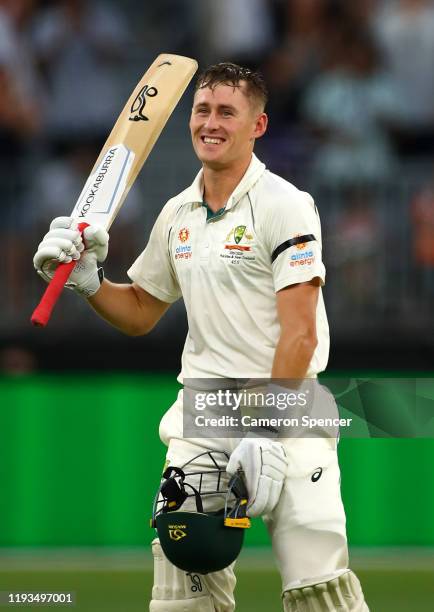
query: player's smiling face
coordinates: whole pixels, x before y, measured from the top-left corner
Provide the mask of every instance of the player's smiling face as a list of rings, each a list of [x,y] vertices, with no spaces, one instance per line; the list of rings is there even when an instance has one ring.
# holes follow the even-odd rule
[[[218,85],[212,89],[207,87],[196,91],[190,122],[190,127],[194,149],[200,161],[205,165],[215,169],[227,167],[244,159],[249,159],[253,150],[254,140],[265,132],[267,121],[266,115],[253,107],[243,90],[246,84],[242,83],[239,87],[222,84]]]

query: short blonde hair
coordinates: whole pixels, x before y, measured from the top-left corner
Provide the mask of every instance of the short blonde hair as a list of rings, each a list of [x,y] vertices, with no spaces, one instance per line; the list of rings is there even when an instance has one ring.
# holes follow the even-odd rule
[[[207,88],[213,89],[221,84],[229,85],[235,88],[240,86],[245,83],[244,93],[252,102],[254,106],[264,110],[268,99],[268,92],[262,74],[230,62],[221,62],[210,66],[199,75],[196,82],[195,92],[200,89]]]

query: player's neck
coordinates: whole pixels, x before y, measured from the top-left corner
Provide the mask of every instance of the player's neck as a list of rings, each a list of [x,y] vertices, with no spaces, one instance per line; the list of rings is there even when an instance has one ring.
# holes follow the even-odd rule
[[[226,167],[212,168],[206,165],[203,166],[204,175],[204,200],[212,211],[216,212],[225,206],[230,196],[242,179],[250,164],[251,160],[251,155],[250,158],[242,160],[242,162],[236,164],[232,164]]]

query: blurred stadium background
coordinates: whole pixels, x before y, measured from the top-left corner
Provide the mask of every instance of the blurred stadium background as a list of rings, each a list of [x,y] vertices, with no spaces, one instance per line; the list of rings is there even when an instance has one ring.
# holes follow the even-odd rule
[[[152,3],[135,0],[0,0],[0,186],[2,265],[0,272],[0,590],[76,590],[79,611],[145,610],[150,581],[148,513],[165,452],[157,440],[158,419],[176,395],[175,377],[187,324],[181,302],[173,306],[155,331],[145,338],[125,338],[98,320],[74,295],[65,295],[46,331],[31,329],[28,318],[44,287],[32,268],[32,255],[53,216],[69,213],[101,145],[131,89],[158,52],[168,51],[197,57],[202,68],[213,61],[231,60],[262,69],[270,88],[270,130],[256,150],[268,167],[314,195],[323,223],[324,256],[329,275],[325,293],[333,340],[329,370],[335,374],[364,371],[414,375],[431,373],[434,348],[432,305],[434,289],[434,5],[430,0],[166,0]],[[434,593],[434,539],[433,440],[342,440],[340,452],[353,565],[359,571],[373,611],[433,610]],[[163,202],[190,183],[199,166],[190,148],[187,120],[191,98],[187,92],[155,148],[112,231],[106,275],[114,281],[127,281],[126,270],[144,245]],[[279,584],[261,523],[256,521],[240,564],[239,611],[279,610]]]

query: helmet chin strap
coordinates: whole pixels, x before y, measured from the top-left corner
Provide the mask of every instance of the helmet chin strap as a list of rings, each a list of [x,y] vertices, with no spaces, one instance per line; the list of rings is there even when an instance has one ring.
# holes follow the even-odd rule
[[[163,476],[166,480],[162,485],[160,490],[161,494],[164,499],[164,503],[162,511],[164,513],[178,510],[189,496],[185,489],[187,487],[192,490],[195,497],[197,512],[203,513],[203,505],[201,497],[197,489],[188,483],[184,482],[185,478],[185,474],[181,468],[170,466],[164,471]]]

